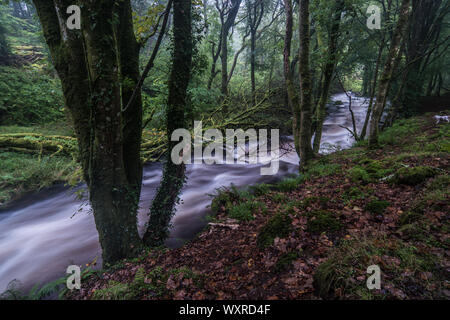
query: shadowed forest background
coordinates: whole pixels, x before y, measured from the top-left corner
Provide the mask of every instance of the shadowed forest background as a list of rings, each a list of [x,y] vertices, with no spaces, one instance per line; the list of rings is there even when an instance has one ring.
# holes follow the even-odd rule
[[[450,55],[449,2],[441,0],[167,0],[77,1],[55,0],[14,1],[0,0],[0,230],[5,230],[3,250],[0,244],[0,291],[4,299],[42,299],[59,290],[61,298],[76,299],[449,299],[449,187],[448,168],[449,154]],[[258,177],[259,166],[236,167],[176,164],[169,158],[178,142],[170,139],[176,128],[187,128],[194,135],[194,121],[203,121],[202,134],[209,129],[279,129],[282,143],[280,172],[272,178]],[[64,231],[41,223],[65,210],[64,222],[74,217],[78,200],[67,200],[74,195],[87,206],[93,218],[84,225],[86,245],[60,255],[60,265],[47,272],[27,272],[21,252],[27,252],[32,246],[18,234],[29,232],[35,237],[35,250],[57,251],[58,241],[45,235]],[[82,290],[60,290],[65,283],[64,266],[83,263]],[[365,287],[366,267],[380,264],[383,274],[383,288],[371,291]],[[73,13],[65,10],[75,4],[81,8],[81,29],[71,29],[66,26]],[[373,4],[380,12],[380,29],[369,28],[367,21],[376,11],[366,11]],[[36,221],[14,220],[36,209]],[[84,248],[90,252],[75,257]]]

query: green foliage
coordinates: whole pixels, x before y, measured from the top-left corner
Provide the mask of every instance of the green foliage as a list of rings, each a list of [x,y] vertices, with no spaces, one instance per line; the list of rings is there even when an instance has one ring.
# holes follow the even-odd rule
[[[290,192],[295,190],[299,188],[299,187],[304,181],[305,177],[301,175],[298,176],[293,178],[288,178],[283,180],[275,185],[275,189],[282,192]]]
[[[77,169],[77,164],[66,158],[58,157],[45,157],[39,160],[40,156],[8,152],[0,152],[0,203],[4,203],[12,198],[29,191],[39,190],[58,182],[64,182],[77,181],[80,177],[80,173]]]
[[[376,199],[369,202],[365,205],[364,210],[365,210],[373,214],[382,214],[385,210],[390,204],[388,201]]]
[[[224,210],[226,211],[232,208],[236,204],[240,203],[245,202],[254,198],[248,191],[244,190],[238,190],[236,186],[232,185],[228,188],[224,187],[217,190],[219,192],[214,197],[211,204],[211,209],[215,214],[219,213]]]
[[[306,230],[311,233],[315,234],[319,234],[325,232],[336,232],[342,229],[343,227],[342,223],[337,219],[333,213],[327,211],[319,210],[317,211],[312,211],[307,213],[308,219],[307,226]]]
[[[283,193],[276,193],[271,196],[273,197],[271,197],[274,202],[281,203],[288,202],[288,197]]]
[[[351,200],[364,199],[374,191],[370,188],[361,186],[359,187],[353,187],[353,186],[347,189],[346,189],[342,195],[342,199],[346,202],[353,201]]]
[[[267,213],[267,208],[265,204],[261,202],[253,201],[250,201],[246,202],[240,203],[231,207],[229,211],[229,217],[241,221],[249,221],[254,219],[253,213],[257,211],[263,214]]]
[[[367,158],[362,158],[359,162],[364,168],[368,174],[371,179],[380,179],[386,177],[393,172],[393,168],[389,168],[385,169],[384,167],[385,165],[386,164],[381,161],[376,160]]]
[[[0,124],[7,124],[24,125],[45,123],[64,120],[63,106],[64,106],[59,80],[48,76],[37,71],[22,69],[18,69],[0,66]]]
[[[324,163],[324,160],[321,161],[307,168],[307,175],[312,176],[317,176],[321,177],[328,176],[338,173],[341,169],[341,167],[339,164],[331,163]]]
[[[14,280],[9,283],[7,287],[6,291],[0,294],[0,300],[41,300],[47,298],[53,294],[58,293],[59,300],[60,298],[61,300],[68,291],[66,284],[68,275],[51,282],[42,286],[39,284],[37,284],[32,287],[28,293],[24,294],[21,288],[21,284],[18,280]]]
[[[5,19],[5,14],[4,14],[2,9],[0,7],[0,65],[5,64],[6,64],[6,60],[10,54],[10,47],[8,41],[7,43],[6,34],[6,29],[4,26],[3,22]]]
[[[392,179],[393,183],[400,184],[411,185],[413,186],[419,184],[436,175],[437,171],[436,169],[428,166],[420,166],[416,167],[405,167],[398,170],[397,171]]]
[[[272,187],[272,186],[267,184],[261,183],[263,184],[258,184],[251,186],[250,185],[249,191],[254,195],[258,197],[266,194],[270,192]]]
[[[379,134],[379,142],[381,145],[385,144],[394,145],[398,145],[402,144],[405,139],[419,132],[420,128],[420,123],[419,119],[415,118],[408,119],[404,119],[396,121],[393,126],[383,131]]]
[[[332,252],[327,260],[317,267],[314,276],[314,287],[318,295],[325,299],[336,298],[336,291],[339,290],[339,295],[346,295],[356,299],[384,299],[388,293],[384,291],[378,291],[370,292],[365,285],[367,277],[366,270],[369,265],[379,264],[379,257],[383,257],[382,278],[382,286],[386,287],[394,285],[406,291],[415,291],[420,285],[417,281],[417,275],[426,271],[436,272],[433,280],[439,280],[434,284],[439,286],[442,280],[436,264],[436,257],[414,247],[409,244],[397,239],[389,240],[382,238],[364,239],[343,240]],[[421,292],[421,294],[431,298],[434,294],[439,295],[439,290],[434,289],[433,291]],[[407,274],[398,270],[408,270]]]
[[[355,166],[355,167],[348,170],[348,175],[352,182],[362,182],[367,183],[371,180],[369,175],[365,169],[359,166]]]
[[[441,175],[436,177],[428,182],[421,198],[415,201],[413,210],[418,212],[422,212],[427,209],[438,210],[442,209],[448,203],[448,199],[450,195],[450,177],[447,175]]]
[[[303,204],[305,208],[311,206],[312,203],[319,203],[322,207],[326,207],[330,201],[330,199],[326,197],[321,196],[317,197],[318,196],[311,196],[313,197],[308,197],[303,200]]]
[[[193,279],[199,286],[203,280],[201,276],[196,274],[191,270],[187,268],[172,269],[165,271],[160,267],[156,267],[147,274],[144,268],[139,268],[136,272],[134,279],[131,283],[123,283],[115,281],[110,281],[107,287],[94,292],[93,297],[94,300],[134,300],[142,298],[145,295],[151,297],[163,297],[170,293],[171,289],[167,288],[166,284],[170,276],[188,279]]]
[[[292,229],[291,222],[292,224],[292,220],[288,215],[284,213],[278,212],[267,221],[267,222],[260,230],[257,237],[257,243],[258,247],[262,249],[273,244],[273,242],[276,237],[283,238],[287,237],[290,233]]]

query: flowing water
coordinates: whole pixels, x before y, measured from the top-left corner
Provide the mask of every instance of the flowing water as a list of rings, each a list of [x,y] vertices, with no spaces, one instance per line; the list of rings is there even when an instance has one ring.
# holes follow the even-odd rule
[[[93,216],[88,204],[78,196],[83,193],[84,188],[72,189],[62,186],[56,186],[25,197],[0,210],[0,293],[6,289],[8,284],[15,279],[21,282],[25,291],[35,284],[52,281],[64,275],[68,265],[85,265],[97,258],[97,267],[101,267],[101,250]],[[180,195],[182,200],[172,221],[173,226],[170,237],[165,244],[170,247],[178,247],[185,241],[193,238],[206,224],[205,216],[210,213],[208,206],[212,200],[209,194],[214,193],[217,188],[233,184],[239,187],[264,182],[269,183],[298,171],[298,158],[294,150],[283,154],[280,159],[280,166],[277,176],[260,176],[260,167],[269,165],[236,164],[232,165],[213,165],[197,164],[187,165],[187,182]],[[328,107],[328,115],[324,123],[321,152],[330,152],[338,148],[348,148],[354,142],[349,132],[340,126],[352,127],[351,118],[348,109],[348,97],[343,93],[332,96],[332,100],[344,102],[340,105],[332,103]],[[139,230],[142,235],[149,208],[161,178],[161,163],[145,165],[138,223]],[[367,107],[367,100],[352,96],[352,105],[358,129],[362,127]]]

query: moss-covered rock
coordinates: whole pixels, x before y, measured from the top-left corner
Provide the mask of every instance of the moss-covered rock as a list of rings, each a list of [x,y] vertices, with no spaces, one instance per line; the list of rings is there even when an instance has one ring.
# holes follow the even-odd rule
[[[263,226],[259,232],[257,239],[257,244],[260,249],[264,248],[273,244],[273,242],[276,237],[283,238],[287,237],[290,233],[292,229],[291,222],[292,224],[292,219],[287,214],[279,212],[270,218],[267,223]]]
[[[313,211],[308,214],[307,231],[311,233],[318,234],[325,232],[335,232],[341,230],[343,227],[342,223],[338,220],[332,212],[320,210],[318,211]]]
[[[357,167],[352,168],[349,170],[348,171],[348,175],[351,181],[354,182],[360,182],[367,183],[371,181],[371,179],[367,171],[363,168],[359,166],[355,166]]]
[[[419,166],[415,167],[411,167],[398,169],[393,178],[393,182],[397,184],[402,184],[414,186],[419,184],[436,175],[437,173],[437,169],[427,166]]]

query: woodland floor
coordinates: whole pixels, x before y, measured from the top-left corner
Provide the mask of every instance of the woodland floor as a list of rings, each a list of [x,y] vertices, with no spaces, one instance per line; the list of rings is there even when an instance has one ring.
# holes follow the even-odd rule
[[[207,228],[193,240],[178,249],[149,250],[137,259],[124,261],[106,270],[87,273],[82,282],[82,289],[65,296],[69,299],[365,299],[450,299],[449,178],[450,124],[436,124],[432,114],[399,121],[380,136],[380,148],[370,151],[362,143],[351,149],[320,157],[302,175],[288,179],[276,185],[259,185],[244,191],[225,189],[213,200],[212,208],[217,214]],[[367,290],[367,267],[374,264],[381,268],[381,289]]]

